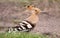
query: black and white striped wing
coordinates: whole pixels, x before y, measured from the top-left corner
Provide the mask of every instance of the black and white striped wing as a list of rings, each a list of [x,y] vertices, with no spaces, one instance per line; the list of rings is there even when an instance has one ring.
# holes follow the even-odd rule
[[[31,31],[34,27],[35,26],[31,23],[27,21],[23,21],[19,23],[18,24],[18,25],[14,27],[12,27],[13,31],[23,31],[27,32]]]

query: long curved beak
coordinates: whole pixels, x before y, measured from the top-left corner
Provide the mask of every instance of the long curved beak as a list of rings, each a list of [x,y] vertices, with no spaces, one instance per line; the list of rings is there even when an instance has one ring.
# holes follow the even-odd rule
[[[41,11],[42,14],[50,14],[46,11]]]
[[[39,11],[42,13],[48,13],[45,11]]]

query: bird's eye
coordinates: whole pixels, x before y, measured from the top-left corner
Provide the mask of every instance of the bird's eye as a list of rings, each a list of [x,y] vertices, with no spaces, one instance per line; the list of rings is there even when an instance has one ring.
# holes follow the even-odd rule
[[[29,8],[31,6],[26,6]]]
[[[36,9],[35,11],[37,11]]]

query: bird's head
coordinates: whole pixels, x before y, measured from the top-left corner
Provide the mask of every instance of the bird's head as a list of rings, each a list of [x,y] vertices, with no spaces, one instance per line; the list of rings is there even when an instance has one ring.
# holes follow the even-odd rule
[[[36,8],[34,7],[32,11],[32,13],[37,15],[38,14],[42,11],[38,8]]]

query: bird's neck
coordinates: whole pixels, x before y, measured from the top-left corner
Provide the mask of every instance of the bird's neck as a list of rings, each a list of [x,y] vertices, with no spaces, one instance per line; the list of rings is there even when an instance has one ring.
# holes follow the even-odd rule
[[[38,15],[37,15],[34,13],[33,13],[25,20],[32,22],[30,23],[36,24],[38,21],[39,20]]]

